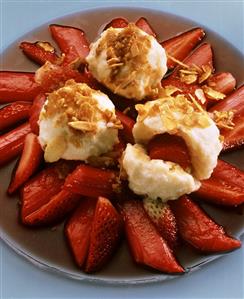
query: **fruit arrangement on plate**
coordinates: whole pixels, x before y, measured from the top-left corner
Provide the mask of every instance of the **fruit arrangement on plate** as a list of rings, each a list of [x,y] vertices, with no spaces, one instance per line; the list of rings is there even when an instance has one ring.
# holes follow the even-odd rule
[[[239,206],[244,203],[244,172],[219,158],[220,153],[240,149],[244,144],[244,86],[236,87],[236,81],[232,74],[227,72],[215,72],[211,44],[201,42],[205,35],[204,29],[194,28],[161,42],[157,40],[157,35],[144,17],[140,17],[134,24],[123,18],[112,19],[97,40],[90,45],[84,32],[78,28],[54,24],[49,26],[51,34],[61,51],[60,56],[50,43],[43,41],[32,43],[24,40],[19,46],[27,57],[40,66],[35,73],[0,71],[0,102],[3,106],[0,111],[0,167],[19,157],[6,193],[10,196],[18,192],[21,200],[20,219],[23,225],[33,228],[54,225],[65,220],[64,233],[77,266],[87,273],[99,271],[107,264],[124,237],[128,243],[132,257],[137,264],[172,274],[185,273],[176,256],[177,251],[184,241],[200,252],[209,253],[230,251],[241,247],[241,241],[232,237],[203,210],[198,202],[205,202],[228,208]]]

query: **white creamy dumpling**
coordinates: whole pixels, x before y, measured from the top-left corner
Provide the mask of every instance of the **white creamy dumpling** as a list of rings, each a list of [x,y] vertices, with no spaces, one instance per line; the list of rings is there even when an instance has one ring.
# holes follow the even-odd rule
[[[90,70],[95,78],[116,94],[139,101],[148,96],[152,95],[160,85],[163,77],[167,71],[167,60],[165,50],[157,41],[154,37],[146,33],[133,24],[129,24],[126,28],[109,28],[101,34],[98,40],[91,45],[90,52],[86,59]]]

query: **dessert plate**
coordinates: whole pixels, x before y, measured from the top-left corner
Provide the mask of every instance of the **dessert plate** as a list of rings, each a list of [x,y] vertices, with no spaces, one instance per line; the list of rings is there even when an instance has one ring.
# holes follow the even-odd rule
[[[102,271],[92,275],[84,274],[75,266],[63,235],[63,223],[53,228],[32,229],[25,227],[18,222],[18,197],[9,198],[5,193],[10,180],[11,173],[14,163],[0,169],[0,205],[1,213],[0,222],[1,238],[15,251],[41,268],[61,274],[71,278],[103,283],[126,284],[131,284],[161,281],[179,277],[174,275],[168,275],[140,267],[135,265],[130,257],[128,249],[124,241],[116,254],[107,266]],[[187,19],[157,11],[145,9],[123,8],[103,8],[80,12],[51,21],[21,37],[3,52],[1,70],[35,71],[37,67],[24,56],[18,48],[20,41],[33,41],[40,40],[53,42],[48,31],[48,25],[54,23],[82,28],[86,33],[89,40],[93,41],[109,21],[115,17],[121,16],[126,18],[130,21],[135,21],[142,16],[146,17],[157,33],[159,40],[164,40],[184,31],[199,25]],[[214,51],[215,69],[220,70],[226,70],[232,73],[237,80],[239,86],[244,83],[244,76],[240,63],[244,58],[234,47],[208,28],[204,28],[207,34],[206,40],[211,43]],[[204,209],[233,236],[240,238],[244,231],[244,216],[241,209],[222,209],[204,204]],[[178,255],[181,263],[189,273],[200,268],[211,261],[224,255],[202,255],[184,245]],[[244,170],[244,151],[238,151],[230,154],[225,154],[223,158]]]

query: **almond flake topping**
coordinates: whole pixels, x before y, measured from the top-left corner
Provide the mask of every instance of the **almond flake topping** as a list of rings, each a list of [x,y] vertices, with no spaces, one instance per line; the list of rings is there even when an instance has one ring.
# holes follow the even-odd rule
[[[221,100],[225,98],[226,96],[226,95],[222,93],[217,91],[210,87],[206,85],[205,85],[203,86],[202,87],[202,88],[204,92],[207,96],[209,98],[215,100]]]
[[[54,53],[55,52],[55,48],[48,42],[43,42],[39,41],[38,43],[37,41],[37,45],[41,48],[48,52]]]
[[[234,128],[235,125],[233,121],[234,116],[234,112],[233,110],[225,111],[215,111],[217,110],[213,111],[212,115],[211,115],[217,126],[220,128],[230,129],[230,130]]]

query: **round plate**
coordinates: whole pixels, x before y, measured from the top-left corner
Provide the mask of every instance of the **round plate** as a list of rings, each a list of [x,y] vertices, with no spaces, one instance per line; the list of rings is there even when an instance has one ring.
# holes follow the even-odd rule
[[[119,284],[130,284],[160,281],[174,278],[178,276],[164,274],[140,267],[134,264],[129,254],[127,246],[124,241],[108,265],[101,272],[91,275],[84,274],[75,265],[64,238],[63,231],[63,223],[53,228],[31,229],[20,224],[18,220],[18,197],[14,198],[7,197],[6,190],[9,183],[14,163],[0,169],[0,203],[1,209],[0,226],[2,239],[18,253],[40,267],[76,279]],[[142,16],[146,17],[157,33],[159,40],[164,40],[179,33],[198,26],[196,23],[180,17],[162,12],[145,9],[121,8],[104,8],[84,11],[57,19],[49,23],[54,23],[83,28],[91,42],[102,29],[112,18],[120,16],[124,17],[131,21],[135,21]],[[206,40],[212,44],[215,56],[215,67],[217,71],[230,71],[234,76],[240,86],[244,81],[244,76],[240,63],[244,58],[236,49],[211,30],[204,28],[207,34]],[[40,40],[53,42],[48,31],[48,24],[45,24],[22,37],[7,48],[2,57],[4,70],[35,71],[38,67],[26,58],[18,48],[19,42]],[[238,238],[244,233],[244,215],[234,210],[222,209],[210,206],[204,205],[208,213],[219,223],[223,225],[230,234]],[[178,256],[181,263],[189,272],[198,269],[204,264],[223,255],[202,255],[186,246],[182,247]],[[223,156],[228,160],[240,168],[244,169],[244,163],[243,150]]]

